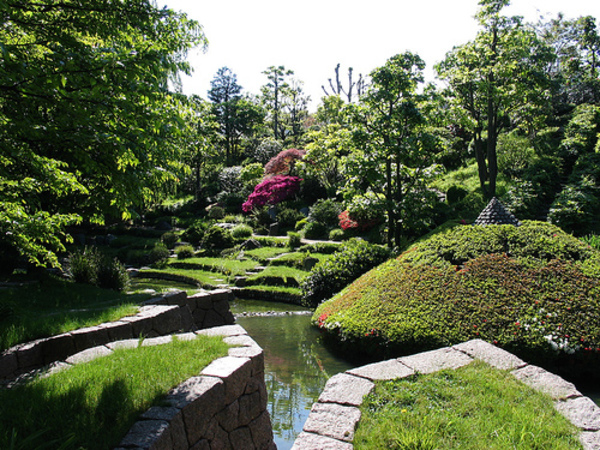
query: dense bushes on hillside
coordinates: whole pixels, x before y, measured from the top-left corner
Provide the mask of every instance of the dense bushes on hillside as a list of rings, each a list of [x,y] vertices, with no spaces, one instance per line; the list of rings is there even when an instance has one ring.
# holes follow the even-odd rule
[[[499,226],[483,227],[457,227],[422,242],[399,257],[365,274],[334,298],[319,305],[312,320],[330,338],[356,352],[376,357],[405,354],[450,345],[474,338],[480,338],[498,345],[530,361],[561,371],[597,376],[600,365],[600,279],[598,275],[598,252],[549,224],[529,222],[520,227]]]

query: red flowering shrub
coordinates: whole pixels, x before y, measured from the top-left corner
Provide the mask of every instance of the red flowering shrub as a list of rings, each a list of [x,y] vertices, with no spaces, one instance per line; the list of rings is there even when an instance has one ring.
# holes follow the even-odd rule
[[[296,161],[300,160],[305,156],[305,151],[292,148],[281,151],[266,164],[264,169],[265,175],[276,175],[289,174],[293,168]]]
[[[365,221],[358,221],[354,219],[351,215],[348,210],[344,211],[338,216],[340,228],[345,231],[351,229],[356,229],[361,231],[365,231],[380,223],[380,219],[376,219]]]
[[[294,195],[299,191],[301,179],[297,177],[282,175],[277,175],[265,179],[255,187],[254,192],[249,196],[247,200],[242,206],[243,212],[249,212],[256,208],[261,207],[267,204],[272,205],[278,204]]]

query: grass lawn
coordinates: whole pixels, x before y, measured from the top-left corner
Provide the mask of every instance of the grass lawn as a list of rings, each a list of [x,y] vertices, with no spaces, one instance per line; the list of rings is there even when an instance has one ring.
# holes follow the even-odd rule
[[[426,375],[417,375],[406,379],[378,382],[373,392],[366,398],[361,407],[362,416],[354,440],[354,448],[359,449],[417,449],[421,450],[450,449],[561,449],[569,450],[582,448],[577,436],[578,430],[554,409],[551,398],[521,383],[507,372],[497,370],[479,361],[456,370],[449,370]]]
[[[228,346],[220,337],[199,336],[196,340],[186,341],[175,340],[169,344],[125,350],[118,350],[108,356],[75,366],[46,378],[41,378],[9,390],[0,390],[0,448],[6,449],[21,448],[107,449],[116,446],[140,415],[151,406],[158,404],[168,391],[190,377],[198,375],[203,368],[215,359],[227,354]]]
[[[263,284],[272,285],[275,283],[269,282],[274,278],[281,278],[285,284],[287,279],[295,279],[298,284],[302,282],[309,272],[294,268],[285,266],[268,266],[262,271],[255,275],[248,277],[247,281],[251,284]]]
[[[291,251],[287,248],[283,247],[263,247],[255,249],[246,251],[245,250],[244,255],[248,257],[256,260],[262,263],[262,264],[266,264],[268,259],[285,253],[289,253]]]
[[[202,286],[209,288],[219,285],[229,283],[228,275],[217,272],[208,271],[196,269],[188,269],[174,268],[167,266],[167,269],[155,270],[153,269],[149,272],[161,272],[167,274],[181,275],[182,276],[188,277],[198,282]],[[144,270],[141,270],[139,274],[140,279],[144,277]]]
[[[169,260],[169,266],[174,267],[178,267],[190,269],[197,269],[209,271],[219,272],[229,276],[244,275],[247,270],[251,270],[258,265],[256,261],[247,259],[243,260],[208,257],[200,257],[196,258],[189,258],[181,260]]]
[[[51,278],[47,278],[38,284],[23,287],[0,290],[0,351],[9,348],[16,344],[54,335],[114,320],[137,313],[137,304],[150,297],[146,295],[130,295],[88,285],[79,284]]]

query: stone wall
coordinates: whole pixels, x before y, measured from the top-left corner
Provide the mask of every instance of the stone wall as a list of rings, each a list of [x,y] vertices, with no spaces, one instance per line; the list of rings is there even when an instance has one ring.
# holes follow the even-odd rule
[[[165,406],[153,407],[143,414],[120,443],[119,449],[192,449],[275,449],[269,414],[267,410],[267,395],[264,379],[264,358],[262,349],[248,336],[243,328],[237,325],[212,328],[195,332],[202,335],[219,335],[224,337],[224,341],[237,347],[230,348],[228,356],[215,360],[196,377],[190,378],[172,390],[166,398]],[[153,339],[148,339],[143,345],[153,345]],[[178,336],[182,339],[191,337],[192,333]]]
[[[183,331],[190,331],[234,323],[234,318],[229,309],[229,301],[234,297],[230,290],[217,290],[193,295],[189,297],[182,291],[172,292],[145,302],[136,315],[123,318],[117,321],[80,329],[70,332],[18,345],[2,352],[0,356],[0,380],[10,380],[22,374],[59,361],[63,361],[78,352],[115,341],[133,338],[162,336]]]
[[[518,379],[530,386],[551,396],[556,409],[580,430],[580,440],[585,450],[600,450],[600,408],[590,399],[584,396],[570,383],[558,376],[538,367],[530,365],[513,355],[481,340],[473,340],[455,346],[371,364],[346,371],[329,379],[317,402],[313,406],[303,429],[293,445],[292,450],[320,449],[339,450],[349,450],[353,448],[354,433],[361,416],[360,409],[364,396],[370,393],[376,380],[388,380],[407,377],[416,373],[431,373],[445,369],[454,369],[469,364],[475,359],[479,359],[496,368],[509,371]]]

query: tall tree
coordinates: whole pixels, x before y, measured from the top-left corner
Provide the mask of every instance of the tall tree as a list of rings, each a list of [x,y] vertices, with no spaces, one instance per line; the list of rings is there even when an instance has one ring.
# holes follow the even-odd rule
[[[179,72],[190,72],[184,56],[189,48],[206,42],[200,26],[179,13],[156,7],[148,0],[122,2],[63,0],[41,0],[33,2],[6,0],[0,3],[0,156],[0,246],[17,252],[36,264],[57,264],[55,252],[63,248],[60,234],[66,224],[85,219],[100,222],[107,216],[126,217],[175,176],[179,151],[186,137],[182,111],[186,109],[186,99],[172,90]]]
[[[354,172],[350,178],[351,183],[359,179],[361,183],[367,182],[369,190],[385,195],[388,226],[388,242],[389,246],[400,245],[404,229],[404,223],[411,209],[417,205],[411,201],[414,191],[424,179],[427,171],[432,163],[427,151],[427,137],[424,131],[424,118],[418,105],[417,85],[423,81],[423,71],[425,64],[418,55],[409,52],[391,57],[385,65],[374,70],[370,75],[372,81],[367,91],[361,99],[361,104],[356,110],[357,129],[355,135],[358,145],[363,150],[349,157],[349,165]]]
[[[303,83],[296,79],[292,79],[289,87],[286,91],[286,96],[284,100],[286,113],[289,117],[289,123],[287,127],[289,131],[289,140],[291,144],[296,145],[298,144],[303,133],[303,125],[308,116],[308,102],[310,101],[310,97],[305,94],[302,87]]]
[[[273,132],[275,140],[283,140],[284,134],[280,122],[283,105],[283,98],[286,94],[290,86],[287,78],[295,73],[291,70],[286,70],[284,66],[270,66],[264,73],[269,81],[261,89],[263,102],[270,114]]]
[[[520,17],[505,17],[500,14],[501,10],[509,4],[509,0],[479,0],[480,10],[476,16],[482,28],[473,41],[453,49],[436,68],[439,78],[449,83],[449,94],[454,105],[463,112],[464,123],[460,124],[473,133],[473,146],[478,166],[480,185],[484,195],[488,198],[495,196],[498,168],[496,148],[500,132],[516,122],[523,124],[548,104],[550,97],[550,86],[546,68],[555,56],[550,48],[539,38],[532,27],[524,25]],[[529,127],[532,132],[535,127]]]

